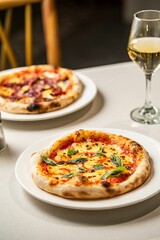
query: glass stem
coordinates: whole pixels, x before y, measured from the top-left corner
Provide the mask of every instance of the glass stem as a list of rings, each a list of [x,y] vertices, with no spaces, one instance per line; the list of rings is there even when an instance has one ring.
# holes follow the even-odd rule
[[[152,74],[146,74],[148,73],[145,74],[146,78],[146,91],[145,100],[145,104],[144,105],[145,109],[149,109],[153,108],[151,97],[151,84]]]

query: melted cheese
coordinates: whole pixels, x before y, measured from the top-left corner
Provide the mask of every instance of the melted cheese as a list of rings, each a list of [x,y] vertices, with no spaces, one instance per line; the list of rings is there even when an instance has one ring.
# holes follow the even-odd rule
[[[26,85],[22,87],[20,91],[23,93],[29,90],[29,86],[27,85]]]
[[[49,99],[53,99],[53,96],[50,94],[52,94],[52,90],[50,89],[46,89],[48,90],[44,90],[42,93],[42,97],[45,98]]]
[[[59,79],[59,74],[58,73],[50,72],[47,71],[43,73],[44,76],[48,78]]]
[[[21,79],[15,76],[16,77],[13,77],[9,79],[9,83],[15,83],[16,84],[21,83]]]
[[[23,97],[27,97],[30,99],[35,99],[40,101],[40,104],[44,100],[46,101],[44,102],[50,101],[56,98],[58,94],[60,96],[63,94],[67,94],[71,87],[71,83],[76,84],[72,82],[73,75],[72,71],[71,73],[68,69],[59,68],[57,71],[55,67],[43,67],[39,66],[41,67],[31,67],[24,70],[7,75],[2,79],[1,77],[0,82],[1,82],[0,91],[0,96],[5,98],[6,99],[8,97],[10,101],[11,99],[10,97],[12,93],[12,101],[16,101],[17,102],[22,100],[23,103]],[[26,92],[30,92],[27,96]],[[30,101],[27,103],[30,104]]]
[[[57,81],[57,86],[58,86],[63,90],[61,91],[66,91],[66,90],[70,84],[70,82],[68,81],[59,81],[58,83]]]
[[[13,91],[11,88],[3,87],[1,87],[0,90],[0,95],[2,96],[6,96],[7,97],[11,95]]]
[[[114,170],[118,167],[111,161],[111,157],[114,154],[120,158],[123,166],[127,166],[132,165],[134,160],[130,155],[124,154],[122,149],[118,145],[114,144],[109,145],[102,142],[93,142],[91,140],[87,141],[75,143],[73,143],[65,149],[58,149],[57,153],[54,159],[55,163],[56,161],[58,165],[54,166],[48,165],[48,176],[56,178],[60,181],[72,182],[73,178],[78,183],[76,184],[81,184],[79,178],[83,176],[90,184],[98,184],[102,181],[102,177],[107,171]],[[75,151],[71,156],[68,156],[68,150],[71,149]],[[131,172],[127,168],[123,174],[128,174]],[[73,162],[78,159],[84,159],[81,161]]]

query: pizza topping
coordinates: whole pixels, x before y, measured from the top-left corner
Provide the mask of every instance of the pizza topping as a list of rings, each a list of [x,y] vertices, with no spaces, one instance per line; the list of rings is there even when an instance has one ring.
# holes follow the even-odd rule
[[[83,158],[78,158],[66,161],[66,164],[78,164],[83,163],[87,161],[87,158],[85,158],[81,157]]]
[[[80,172],[84,173],[86,170],[87,169],[83,167],[79,167],[78,170]]]
[[[54,166],[58,165],[57,164],[54,160],[43,155],[41,156],[43,161],[47,164]]]
[[[105,168],[105,166],[101,164],[97,164],[93,166],[94,170],[101,170]]]
[[[72,173],[67,174],[62,177],[64,178],[71,178],[78,175],[77,174],[77,173],[72,172]]]
[[[79,150],[75,150],[71,148],[69,148],[67,154],[69,156],[75,155],[78,151]]]
[[[96,156],[105,156],[104,152],[105,153],[103,146],[102,148],[101,146],[98,152],[93,155]]]
[[[107,179],[108,178],[116,176],[120,174],[126,170],[127,169],[123,166],[121,167],[117,167],[116,169],[112,170],[109,171],[104,174],[101,178],[103,180]]]
[[[67,106],[73,102],[79,97],[82,92],[83,88],[82,84],[78,77],[71,70],[59,67],[55,67],[50,65],[41,65],[37,66],[31,66],[26,68],[1,77],[0,80],[0,97],[2,100],[0,106],[2,110],[13,113],[27,113],[31,114],[36,113],[41,113],[53,111]]]
[[[122,159],[116,154],[114,154],[110,156],[110,158],[111,162],[117,166],[118,167],[124,166],[123,165]]]
[[[40,159],[37,159],[37,167],[33,177],[39,181],[39,178],[45,180],[39,183],[39,187],[54,194],[69,198],[85,199],[106,198],[116,196],[134,189],[143,184],[149,175],[150,171],[149,159],[146,157],[146,163],[143,167],[145,156],[149,157],[142,147],[131,140],[122,136],[95,131],[83,130],[79,130],[57,141],[49,149],[46,149],[46,154],[42,154]],[[47,184],[46,188],[43,188],[44,184]],[[140,174],[142,178],[138,178]],[[134,154],[133,149],[135,149]]]
[[[67,93],[65,89],[64,92],[61,87],[56,84],[57,80],[57,73],[55,78],[54,74],[54,69],[53,68],[53,73],[50,73],[50,76],[52,76],[52,78],[48,78],[47,75],[47,69],[44,75],[43,73],[42,75],[43,71],[36,72],[36,69],[31,72],[26,70],[22,71],[21,70],[21,74],[15,73],[12,78],[7,78],[2,81],[0,85],[3,87],[4,86],[8,88],[8,89],[12,89],[12,95],[7,94],[9,95],[7,97],[13,101],[26,97],[36,97],[40,96],[42,98],[52,99],[53,97],[54,96]],[[21,93],[21,95],[19,95],[19,90]],[[17,78],[16,75],[20,75]]]
[[[108,181],[113,184],[117,182],[121,182],[124,178],[128,178],[135,170],[136,167],[134,163],[134,159],[133,159],[124,153],[124,145],[117,146],[115,140],[109,141],[109,139],[105,137],[105,142],[102,137],[93,142],[93,135],[90,139],[86,136],[81,139],[81,133],[77,132],[75,133],[76,139],[71,137],[66,139],[66,141],[62,141],[57,145],[58,149],[55,147],[50,153],[49,158],[55,160],[56,164],[53,168],[60,168],[53,171],[60,171],[62,179],[66,175],[64,171],[64,174],[62,165],[66,166],[66,170],[68,169],[70,176],[85,176],[92,185],[95,181],[100,183],[103,181]],[[77,174],[73,175],[72,172]],[[96,177],[94,174],[96,171]],[[72,179],[69,176],[68,179]],[[76,155],[76,158],[73,157]],[[109,179],[112,178],[112,180]]]
[[[1,87],[0,88],[0,96],[5,97],[3,98],[7,97],[12,94],[13,90],[10,88],[8,88],[4,86],[3,86]]]

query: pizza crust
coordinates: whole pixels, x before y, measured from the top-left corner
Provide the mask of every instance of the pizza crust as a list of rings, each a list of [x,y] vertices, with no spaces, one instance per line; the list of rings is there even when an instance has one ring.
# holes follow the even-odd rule
[[[113,186],[103,186],[100,184],[94,186],[90,186],[84,185],[79,184],[79,180],[78,175],[64,184],[55,184],[54,178],[47,177],[36,168],[42,161],[41,156],[49,154],[53,146],[46,149],[38,152],[32,155],[31,162],[31,171],[33,180],[36,185],[43,190],[49,193],[60,196],[64,198],[75,199],[96,199],[111,198],[125,193],[134,190],[140,186],[146,181],[149,176],[151,172],[151,167],[149,155],[146,150],[142,146],[143,157],[135,172],[125,181]]]

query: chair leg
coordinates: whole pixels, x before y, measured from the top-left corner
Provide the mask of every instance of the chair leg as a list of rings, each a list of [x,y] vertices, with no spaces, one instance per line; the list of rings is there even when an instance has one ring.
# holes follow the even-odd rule
[[[55,4],[55,0],[43,0],[42,3],[42,17],[44,33],[45,40],[46,46],[47,60],[48,64],[50,64],[60,66],[61,64],[60,49],[60,45],[58,29],[57,13]]]
[[[25,7],[25,50],[26,62],[26,66],[32,65],[32,8],[31,4],[27,4]]]
[[[3,27],[0,21],[0,38],[2,42],[2,44],[4,47],[4,49],[8,58],[12,68],[17,67],[17,63],[15,58],[14,53],[9,42],[5,33],[3,29]]]
[[[13,9],[9,8],[11,9],[6,10],[5,22],[4,27],[4,31],[8,39],[9,37],[11,28],[11,24],[13,13]],[[2,70],[6,69],[6,65],[7,61],[6,55],[4,47],[4,45],[2,45],[1,48],[1,56],[0,60],[1,64],[1,68]]]

